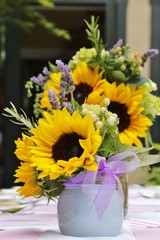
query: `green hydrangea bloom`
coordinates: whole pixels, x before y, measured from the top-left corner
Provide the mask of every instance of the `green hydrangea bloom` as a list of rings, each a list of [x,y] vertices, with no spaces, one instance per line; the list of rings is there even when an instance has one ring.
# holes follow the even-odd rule
[[[145,92],[143,96],[143,100],[142,105],[144,107],[144,111],[145,115],[147,115],[153,122],[156,117],[156,116],[160,116],[160,97],[157,96],[152,94],[149,92]]]
[[[69,62],[69,67],[72,69],[74,69],[79,61],[85,61],[87,63],[94,57],[97,55],[96,49],[94,48],[88,48],[82,47],[84,48],[80,48],[80,50],[76,52],[76,53]]]

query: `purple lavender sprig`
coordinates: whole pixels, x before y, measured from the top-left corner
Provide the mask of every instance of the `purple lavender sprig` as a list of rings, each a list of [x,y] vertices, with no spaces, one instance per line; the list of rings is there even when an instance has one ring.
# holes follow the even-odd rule
[[[61,60],[56,60],[56,63],[58,68],[61,72],[62,73],[60,83],[60,89],[59,98],[62,109],[65,106],[68,110],[69,112],[73,112],[74,107],[73,92],[75,89],[74,83],[72,77],[70,73],[70,69],[68,65],[63,63]],[[69,98],[68,100],[69,95],[71,98],[71,103],[69,103]]]
[[[144,65],[148,59],[148,58],[153,57],[158,54],[159,54],[159,50],[157,49],[151,49],[147,50],[141,57],[142,61],[142,64],[140,65],[144,66]]]
[[[64,108],[62,107],[66,107],[66,108],[71,115],[74,111],[73,112],[73,107],[71,103],[72,102],[63,102],[61,107]]]
[[[48,80],[51,73],[46,66],[45,68],[44,66],[42,73],[41,73],[36,77],[34,76],[30,78],[31,81],[36,84],[42,87],[44,86],[44,85],[47,81]]]
[[[60,107],[57,100],[56,95],[53,89],[50,89],[48,92],[48,97],[50,102],[53,109],[60,109]]]
[[[42,72],[44,75],[49,77],[51,73],[51,71],[49,71],[47,67],[44,67],[42,71]]]
[[[71,115],[73,112],[73,110],[71,102],[63,101],[63,104],[62,102],[61,107],[58,103],[57,98],[55,93],[53,89],[50,89],[48,92],[48,97],[50,102],[52,106],[52,109],[63,109],[63,107],[67,107],[66,108]]]
[[[68,65],[63,63],[61,60],[56,60],[56,63],[58,68],[62,73],[60,87],[63,88],[66,93],[67,94],[73,92],[75,89],[74,83],[72,77],[70,73],[70,69]]]
[[[63,63],[61,60],[56,60],[56,63],[59,70],[61,71],[64,78],[71,77],[70,73],[70,69],[68,65]]]
[[[113,48],[121,47],[123,44],[123,39],[119,39],[116,44],[114,44]]]

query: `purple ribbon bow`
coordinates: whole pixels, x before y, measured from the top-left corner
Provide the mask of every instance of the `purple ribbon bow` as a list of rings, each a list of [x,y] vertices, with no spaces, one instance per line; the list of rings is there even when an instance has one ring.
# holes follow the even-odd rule
[[[65,181],[64,185],[67,186],[82,186],[82,192],[89,196],[92,200],[94,203],[97,213],[98,217],[101,218],[110,201],[113,194],[115,190],[117,185],[118,185],[118,190],[122,200],[122,202],[124,201],[124,197],[122,187],[122,185],[119,179],[120,176],[125,173],[130,172],[134,170],[138,167],[139,162],[138,158],[134,152],[124,152],[119,154],[118,154],[111,157],[107,160],[103,157],[97,155],[96,158],[98,163],[98,170],[97,172],[91,171],[84,172],[77,175],[73,177],[69,180]],[[98,191],[95,192],[95,187],[97,186],[96,182],[102,175],[102,181]],[[128,161],[124,161],[127,157],[132,157],[132,160]]]

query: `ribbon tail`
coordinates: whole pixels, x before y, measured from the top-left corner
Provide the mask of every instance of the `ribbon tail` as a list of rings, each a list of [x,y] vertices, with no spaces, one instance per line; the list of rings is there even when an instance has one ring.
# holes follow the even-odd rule
[[[96,186],[95,182],[96,184],[96,178],[97,172],[89,171],[88,170],[87,175],[86,173],[83,180],[82,191],[82,192],[91,198],[92,200],[92,202],[95,196]]]
[[[112,183],[114,184],[106,185],[107,184],[103,185],[100,185],[100,188],[94,200],[94,204],[96,209],[98,218],[100,219],[104,213],[105,209],[107,209],[107,207],[111,199],[116,187],[116,183]]]

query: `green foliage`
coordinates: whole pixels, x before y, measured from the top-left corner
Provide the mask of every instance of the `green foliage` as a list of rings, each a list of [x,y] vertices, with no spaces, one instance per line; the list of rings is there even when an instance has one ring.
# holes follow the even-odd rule
[[[48,62],[48,65],[51,72],[58,72],[59,71],[57,67],[57,66],[50,62]]]
[[[23,114],[19,114],[16,108],[13,103],[10,103],[12,107],[13,108],[7,108],[9,107],[4,108],[4,110],[5,114],[4,112],[3,115],[12,119],[15,119],[15,121],[11,120],[12,122],[16,124],[25,126],[27,129],[27,130],[32,128],[35,127],[36,127],[36,123],[35,122],[30,120],[27,116],[25,112],[24,113],[23,109],[20,109],[22,113]]]
[[[98,22],[98,18],[95,19],[95,16],[91,16],[91,23],[90,23],[85,20],[84,20],[88,28],[87,30],[86,28],[86,32],[88,36],[88,38],[91,42],[93,46],[96,50],[97,51],[97,55],[101,55],[100,54],[103,48],[104,47],[102,37],[101,39],[100,32]]]
[[[146,185],[160,185],[160,167],[155,167],[157,166],[153,167],[148,175],[147,174],[146,181],[147,181]]]
[[[121,144],[118,137],[117,132],[117,126],[115,125],[111,126],[105,126],[105,131],[103,135],[103,141],[101,146],[98,152],[98,154],[103,156],[107,158],[108,158],[113,155],[116,154],[120,153],[121,151]]]
[[[65,179],[66,180],[68,179],[64,177],[60,177],[55,180],[50,180],[49,177],[46,177],[42,180],[38,180],[37,182],[39,186],[40,186],[42,191],[41,195],[44,196],[48,197],[48,200],[52,199],[54,197],[59,196],[63,189],[64,189],[64,185],[63,187],[62,183]]]
[[[2,24],[6,24],[10,23],[14,24],[24,30],[29,30],[35,26],[37,24],[41,25],[43,27],[51,33],[59,37],[62,37],[68,40],[70,39],[70,35],[69,34],[66,30],[58,28],[55,24],[47,19],[44,15],[39,12],[41,11],[36,10],[35,6],[41,6],[47,8],[53,8],[54,6],[53,0],[0,0],[0,25]],[[28,17],[25,19],[27,20],[21,19],[22,14],[24,17]]]

